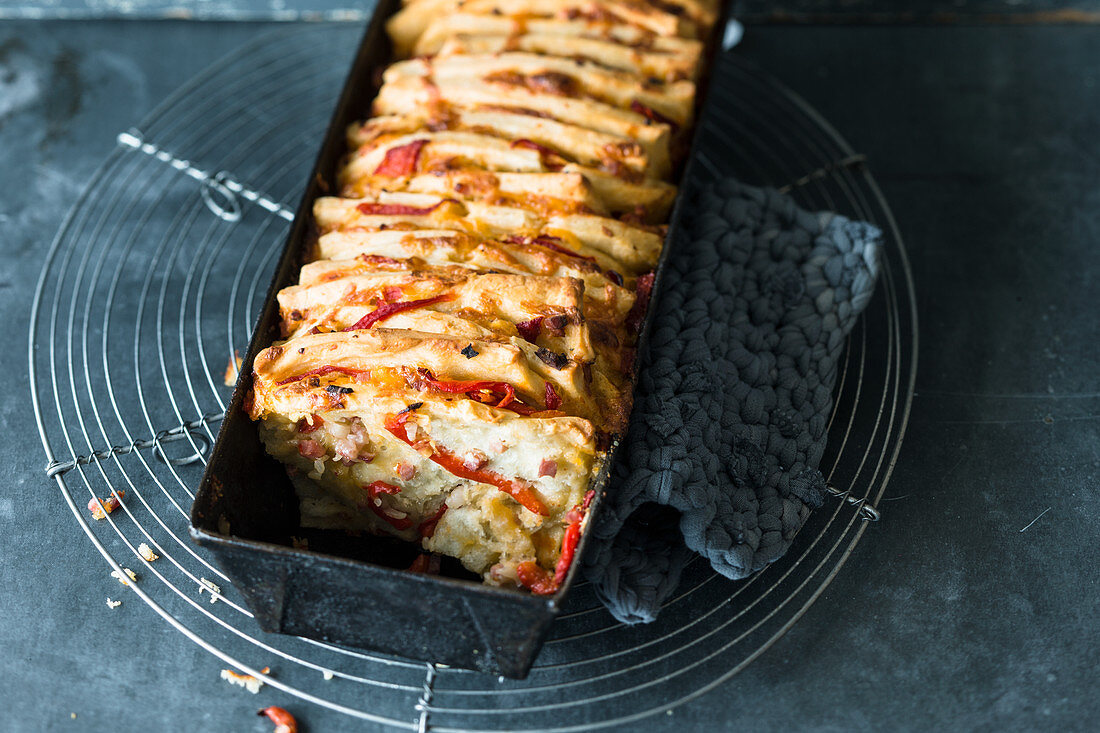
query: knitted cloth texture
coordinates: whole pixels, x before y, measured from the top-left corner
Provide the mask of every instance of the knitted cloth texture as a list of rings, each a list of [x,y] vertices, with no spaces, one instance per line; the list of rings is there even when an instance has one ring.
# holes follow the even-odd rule
[[[811,511],[823,503],[826,482],[818,467],[824,449],[837,369],[846,336],[871,297],[879,269],[882,233],[873,226],[835,214],[803,212],[788,196],[725,179],[688,193],[683,229],[663,273],[647,354],[643,357],[630,425],[620,449],[603,509],[590,529],[596,540],[585,555],[585,574],[613,615],[625,623],[650,622],[677,586],[682,570],[695,552],[707,559],[718,574],[741,579],[783,556]]]

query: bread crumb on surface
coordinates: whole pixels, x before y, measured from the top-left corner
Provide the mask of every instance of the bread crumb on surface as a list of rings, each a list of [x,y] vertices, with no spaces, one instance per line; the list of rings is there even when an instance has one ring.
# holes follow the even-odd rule
[[[160,558],[146,543],[143,542],[139,545],[138,550],[140,555],[145,561],[152,562]]]
[[[136,574],[129,568],[123,568],[126,577],[125,577],[116,570],[111,571],[111,576],[117,579],[122,585],[126,586],[130,585],[126,578],[129,577],[129,581],[136,582],[138,578]]]
[[[222,669],[220,675],[222,679],[230,683],[244,688],[253,694],[257,694],[264,685],[263,681],[250,675],[237,673],[230,669]]]
[[[113,601],[109,596],[106,601],[107,606],[112,609],[116,608],[121,605],[122,601]]]
[[[74,712],[70,714],[71,719],[75,720],[77,718],[77,714]]]
[[[125,494],[125,490],[120,490],[113,493],[109,496],[101,500],[94,497],[87,503],[87,508],[91,513],[94,520],[101,520],[121,506],[121,499]]]
[[[328,670],[323,670],[323,676],[324,680],[328,681],[333,679],[334,675],[332,671]]]
[[[200,580],[199,592],[200,596],[204,591],[209,591],[211,594],[210,603],[216,603],[221,590],[219,586],[203,577]]]

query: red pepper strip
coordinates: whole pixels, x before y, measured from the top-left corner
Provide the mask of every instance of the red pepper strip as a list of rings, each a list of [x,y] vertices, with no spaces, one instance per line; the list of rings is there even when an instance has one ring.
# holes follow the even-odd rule
[[[515,324],[520,336],[531,343],[535,343],[541,332],[541,325],[544,318],[542,315],[526,321],[520,322]]]
[[[449,199],[439,202],[429,207],[417,207],[399,204],[391,204],[371,202],[366,202],[358,204],[356,208],[361,213],[365,215],[427,215],[449,201]]]
[[[306,434],[314,432],[323,426],[324,422],[320,416],[313,414],[315,415],[311,415],[312,424],[305,418],[300,419],[297,424],[297,432]]]
[[[533,593],[540,595],[552,595],[557,591],[558,587],[554,577],[544,570],[534,561],[525,561],[517,565],[516,570],[519,581]]]
[[[561,406],[563,401],[550,382],[545,382],[545,394],[546,410],[555,410]]]
[[[291,382],[298,381],[313,376],[323,376],[332,373],[338,373],[353,377],[358,381],[360,378],[369,379],[370,370],[361,370],[343,367],[330,365],[306,371],[300,374],[289,377],[276,383],[277,387]]]
[[[421,538],[428,538],[433,536],[435,531],[436,527],[448,508],[444,502],[435,514],[427,518],[421,522],[418,528],[418,533]]]
[[[654,273],[650,272],[638,277],[636,283],[636,299],[625,320],[625,324],[628,330],[636,332],[639,330],[646,313],[651,295],[654,282]]]
[[[379,494],[386,494],[391,495],[399,493],[401,491],[400,487],[378,480],[373,482],[367,486],[368,497],[372,500],[377,498]]]
[[[596,262],[596,257],[586,256],[555,243],[563,241],[560,238],[542,235],[533,238],[514,235],[510,235],[504,239],[505,242],[513,244],[524,244],[541,246],[564,255],[591,262]]]
[[[563,241],[561,238],[547,235],[538,235],[530,240],[530,243],[545,247],[561,253],[595,262],[595,257],[584,256],[570,249],[564,247],[558,243]]]
[[[506,407],[515,400],[515,391],[513,386],[504,382],[482,381],[460,381],[438,380],[428,369],[418,369],[418,375],[428,387],[446,393],[465,393],[478,392],[487,390],[495,394],[503,393],[503,397],[493,406],[500,407]]]
[[[565,416],[564,412],[556,410],[540,410],[530,407],[519,402],[516,402],[503,408],[523,416],[528,417],[544,418],[559,417]]]
[[[421,151],[428,141],[420,139],[399,147],[394,147],[387,150],[383,160],[374,171],[374,175],[392,177],[408,176],[413,174],[416,170]]]
[[[520,481],[509,479],[494,472],[483,469],[469,469],[464,466],[461,458],[447,449],[435,447],[430,459],[454,475],[469,480],[494,486],[508,494],[531,512],[544,516],[549,516],[549,512],[537,495],[531,488]],[[404,425],[409,413],[402,415],[391,415],[386,418],[385,428],[400,440],[412,446],[413,442],[407,435]]]
[[[271,706],[257,712],[258,716],[267,716],[271,722],[277,726],[272,733],[297,733],[298,729],[297,721],[292,714],[280,707]]]
[[[678,125],[673,121],[667,117],[634,99],[629,106],[631,110],[644,116],[651,121],[668,125],[673,133],[677,131]]]
[[[532,240],[531,243],[550,249],[559,253],[579,259],[592,262],[596,262],[595,257],[585,256],[549,241],[552,238],[539,236]]]
[[[376,503],[379,494],[395,494],[400,492],[400,488],[382,481],[376,481],[367,486],[368,501],[367,503],[372,512],[399,531],[407,529],[412,526],[412,522],[408,517],[398,518],[389,515],[382,506]]]
[[[545,146],[528,139],[519,139],[510,144],[512,148],[524,148],[534,150],[538,152],[542,163],[548,170],[557,171],[564,167],[566,162],[562,156],[555,151]]]
[[[554,580],[555,586],[560,586],[572,564],[581,533],[581,517],[570,523],[563,536],[561,553],[555,568]]]
[[[563,536],[561,551],[550,586],[547,584],[548,574],[533,562],[520,564],[527,567],[522,570],[517,566],[517,573],[522,583],[537,594],[549,594],[555,592],[564,581],[574,560],[581,533],[581,523],[596,493],[592,489],[585,494],[582,504],[573,508],[566,516],[571,520]]]
[[[369,329],[374,325],[402,311],[424,307],[454,298],[449,293],[430,298],[394,303],[384,303],[362,317],[358,322],[342,330],[347,331]]]

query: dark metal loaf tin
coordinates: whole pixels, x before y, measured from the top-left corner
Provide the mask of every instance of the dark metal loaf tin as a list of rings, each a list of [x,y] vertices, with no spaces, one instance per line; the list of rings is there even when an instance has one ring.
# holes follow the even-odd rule
[[[313,232],[312,202],[329,191],[345,148],[345,128],[352,122],[367,118],[385,66],[392,60],[392,48],[383,26],[399,6],[399,0],[380,0],[357,52],[294,221],[242,365],[238,382],[192,508],[190,532],[195,542],[209,550],[246,601],[262,629],[316,639],[515,678],[525,678],[577,574],[578,560],[555,596],[547,597],[485,586],[458,573],[431,576],[403,571],[417,554],[414,546],[385,539],[353,539],[317,533],[310,536],[309,550],[294,549],[290,537],[300,535],[297,500],[283,467],[264,452],[255,426],[242,408],[255,355],[280,337],[276,292],[294,283]],[[598,515],[619,441],[614,442],[608,461],[592,483],[597,495],[591,508],[592,522]],[[691,151],[679,182],[689,181],[696,166],[694,154],[705,110],[698,115]],[[673,208],[666,243],[676,242],[682,210],[682,195]],[[710,69],[726,19],[723,13],[710,46]],[[658,264],[654,295],[659,292],[662,273],[671,247],[666,246]],[[643,347],[652,319],[647,317],[638,345]],[[591,533],[585,533],[577,551],[582,557]]]

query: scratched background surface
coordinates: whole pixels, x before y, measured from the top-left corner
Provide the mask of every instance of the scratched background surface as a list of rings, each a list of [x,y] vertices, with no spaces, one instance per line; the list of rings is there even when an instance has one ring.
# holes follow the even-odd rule
[[[900,23],[750,25],[739,51],[804,95],[869,160],[908,244],[920,305],[920,368],[908,435],[878,523],[872,526],[841,573],[803,619],[769,651],[718,691],[646,724],[652,730],[1093,730],[1100,715],[1100,490],[1100,337],[1097,314],[1100,291],[1100,25],[1032,23],[988,25],[975,19],[952,28]],[[7,386],[0,395],[0,413],[8,437],[0,467],[0,610],[0,675],[5,691],[4,730],[271,730],[253,714],[261,699],[226,690],[217,660],[159,622],[135,599],[110,612],[102,597],[118,592],[46,477],[28,398],[25,334],[31,296],[45,249],[82,185],[115,144],[115,136],[204,66],[274,23],[118,20],[107,17],[92,22],[8,20],[0,25],[0,311],[10,331],[0,362]],[[914,8],[1080,9],[1086,21],[1100,3],[921,3]],[[337,715],[292,703],[313,732],[364,729]],[[42,10],[89,9],[110,14],[123,4],[59,2]],[[258,14],[267,2],[200,3]],[[163,13],[169,2],[130,3],[134,13]],[[827,3],[791,1],[782,6],[819,12]],[[346,12],[315,0],[302,13]],[[857,1],[833,13],[887,5]],[[28,5],[6,3],[5,15],[26,14]],[[766,14],[765,2],[746,2],[744,7]]]

